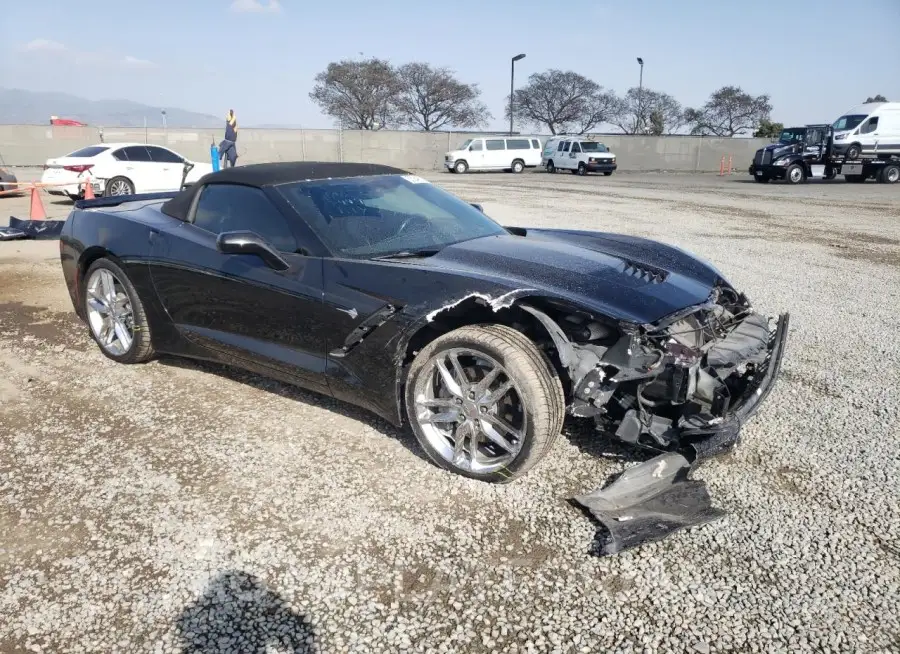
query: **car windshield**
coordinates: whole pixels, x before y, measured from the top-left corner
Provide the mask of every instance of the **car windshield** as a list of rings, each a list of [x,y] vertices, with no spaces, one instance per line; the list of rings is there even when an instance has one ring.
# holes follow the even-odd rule
[[[305,220],[316,234],[336,256],[351,258],[366,258],[419,251],[433,252],[458,242],[506,233],[505,229],[468,203],[414,175],[377,175],[290,183],[277,186],[278,190]]]
[[[466,150],[471,143],[472,143],[472,139],[467,139],[456,149],[459,150]]]
[[[588,142],[581,142],[580,144],[583,152],[608,152],[607,148],[603,143],[592,142]]]
[[[108,147],[100,146],[90,146],[75,151],[66,155],[69,158],[89,158],[108,150]]]
[[[784,129],[779,136],[779,142],[788,144],[792,143],[801,142],[804,138],[806,131],[805,129]]]
[[[846,115],[841,117],[831,125],[835,131],[844,131],[851,130],[858,126],[867,116],[864,114],[856,114],[852,115]]]

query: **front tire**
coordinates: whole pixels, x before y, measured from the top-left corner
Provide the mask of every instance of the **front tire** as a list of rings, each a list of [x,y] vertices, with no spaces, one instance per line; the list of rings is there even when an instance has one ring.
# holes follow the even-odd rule
[[[130,364],[148,361],[154,354],[149,326],[142,302],[125,272],[115,262],[101,257],[90,265],[84,277],[83,307],[91,335],[105,356],[120,363]]]
[[[797,164],[789,166],[785,174],[785,179],[788,183],[796,185],[803,183],[806,179],[806,175],[803,167]]]
[[[467,162],[463,160],[460,160],[455,163],[454,167],[454,171],[459,174],[463,174],[467,172],[468,168]]]
[[[582,162],[579,162],[577,170],[577,174],[581,176],[585,176],[587,173],[586,165]]]
[[[432,461],[442,468],[467,477],[491,483],[506,483],[525,474],[548,452],[562,428],[565,404],[561,383],[552,365],[531,340],[518,331],[502,325],[479,325],[459,328],[441,336],[422,349],[411,364],[407,378],[405,395],[407,416],[418,441]]]

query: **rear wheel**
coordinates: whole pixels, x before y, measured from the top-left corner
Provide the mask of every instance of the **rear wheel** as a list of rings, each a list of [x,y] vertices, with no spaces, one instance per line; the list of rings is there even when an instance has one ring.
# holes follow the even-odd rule
[[[546,169],[548,173],[555,173],[556,170],[554,162],[551,160],[546,164]]]
[[[109,196],[122,196],[133,195],[135,191],[133,183],[127,178],[119,176],[111,179],[106,183],[104,195]]]
[[[861,153],[861,145],[854,143],[849,146],[846,153],[846,158],[849,160],[854,160],[858,159]]]
[[[523,161],[519,160],[512,161],[511,170],[512,172],[517,174],[523,172],[525,166]]]
[[[125,272],[114,262],[104,257],[91,264],[84,276],[84,308],[91,334],[104,355],[120,363],[139,363],[149,360],[153,355],[150,329],[141,300]]]
[[[894,164],[890,164],[883,168],[880,174],[880,181],[883,183],[893,184],[900,181],[900,165]]]
[[[565,404],[561,383],[552,365],[531,340],[518,331],[502,325],[479,325],[459,328],[440,337],[421,350],[410,366],[405,393],[407,415],[418,441],[431,459],[443,468],[464,476],[492,483],[508,482],[524,474],[548,452],[562,428]]]
[[[803,167],[798,164],[793,164],[786,170],[785,179],[791,184],[799,184],[805,181],[806,177]]]

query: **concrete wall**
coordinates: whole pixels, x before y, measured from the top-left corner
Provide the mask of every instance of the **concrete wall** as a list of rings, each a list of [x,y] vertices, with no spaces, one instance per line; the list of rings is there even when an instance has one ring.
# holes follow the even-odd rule
[[[240,131],[238,144],[239,164],[295,160],[360,161],[386,164],[408,169],[429,170],[442,168],[443,154],[474,134],[395,131],[283,130],[245,128]],[[617,135],[600,137],[617,156],[620,171],[658,170],[705,172],[718,171],[722,157],[732,157],[735,168],[743,169],[748,166],[756,149],[768,143],[768,139],[738,139],[672,136],[654,137]],[[48,158],[59,157],[78,148],[100,142],[98,130],[92,127],[68,127],[0,125],[0,157],[9,166],[40,166]],[[208,162],[210,144],[221,140],[222,130],[171,129],[166,132],[161,129],[104,128],[104,142],[132,141],[167,145],[189,158]],[[543,142],[548,137],[537,135]]]

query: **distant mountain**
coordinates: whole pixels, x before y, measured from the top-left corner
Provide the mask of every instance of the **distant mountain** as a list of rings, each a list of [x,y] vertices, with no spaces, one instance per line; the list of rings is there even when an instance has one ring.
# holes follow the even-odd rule
[[[149,126],[158,127],[162,125],[161,108],[124,100],[91,100],[63,93],[0,88],[0,124],[35,124],[48,125],[51,115],[80,121],[92,126],[113,127],[143,127],[145,118]],[[200,128],[221,127],[225,118],[166,107],[166,122],[169,127]]]

